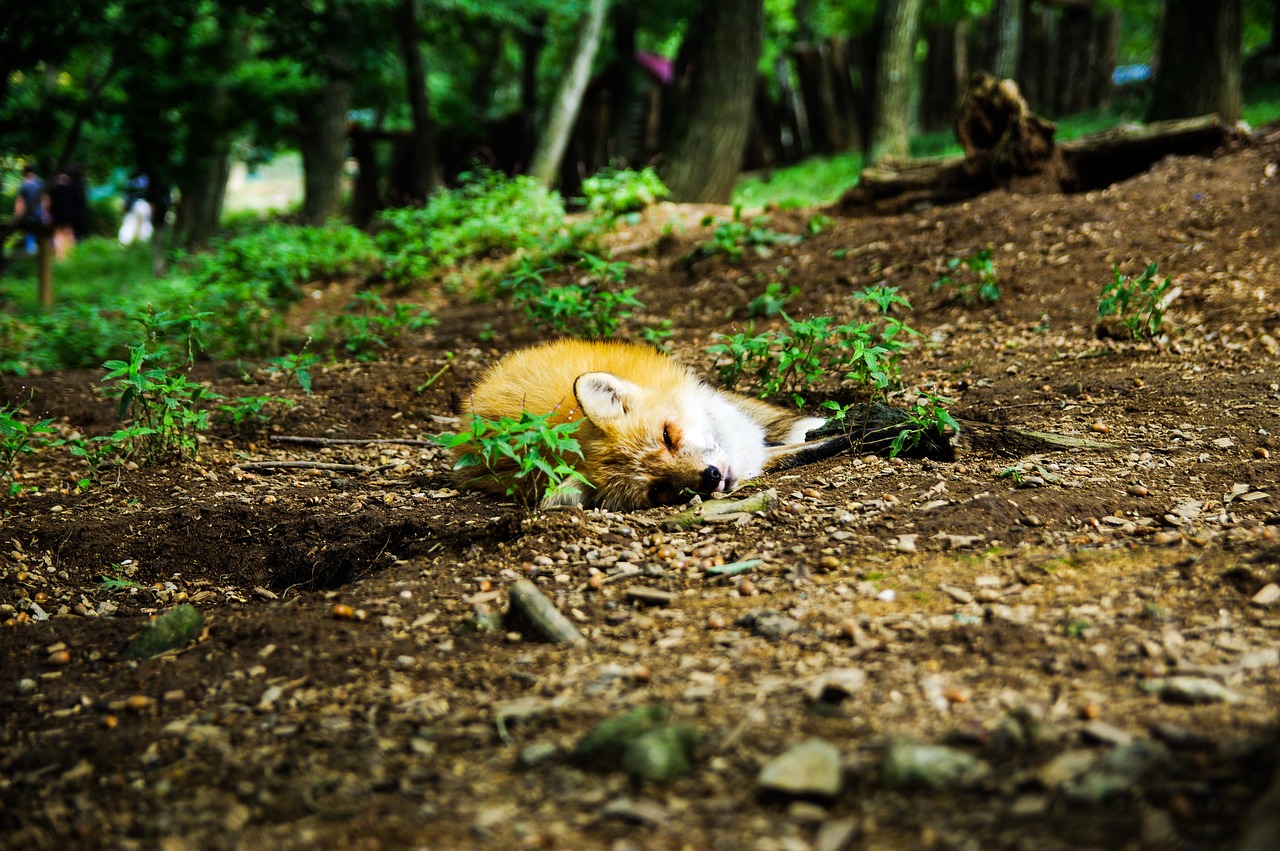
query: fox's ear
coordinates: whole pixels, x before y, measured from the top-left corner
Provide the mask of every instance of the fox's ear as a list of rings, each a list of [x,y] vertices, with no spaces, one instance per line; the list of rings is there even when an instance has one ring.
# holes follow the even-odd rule
[[[578,405],[586,417],[598,425],[616,421],[624,417],[637,400],[641,389],[636,385],[605,371],[581,374],[575,381],[574,392]]]

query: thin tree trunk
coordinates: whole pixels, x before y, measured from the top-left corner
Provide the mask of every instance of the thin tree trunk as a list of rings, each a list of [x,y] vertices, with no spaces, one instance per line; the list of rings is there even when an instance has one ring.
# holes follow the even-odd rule
[[[904,159],[909,155],[911,84],[913,74],[916,32],[922,0],[885,0],[879,8],[883,23],[879,54],[876,90],[874,96],[875,107],[871,137],[870,162],[877,163],[889,158]]]
[[[346,116],[351,100],[351,81],[338,69],[316,95],[301,111],[303,118],[303,134],[299,146],[303,158],[304,182],[303,220],[309,224],[318,225],[339,215],[341,204],[340,187],[346,137]]]
[[[415,0],[401,0],[396,11],[402,56],[405,67],[405,80],[412,119],[410,160],[408,171],[408,185],[402,187],[411,202],[424,202],[438,182],[438,163],[433,136],[426,83],[426,76],[419,39],[419,29]]]
[[[756,80],[756,66],[763,41],[763,0],[708,0],[687,38],[696,39],[696,46],[687,56],[693,72],[686,92],[676,114],[664,177],[674,199],[687,202],[724,203],[729,200],[740,169],[749,131]],[[677,77],[683,74],[685,65],[677,64]]]
[[[1160,37],[1160,56],[1149,120],[1167,119],[1215,113],[1227,123],[1240,119],[1242,106],[1241,78],[1242,24],[1242,0],[1167,0]]]
[[[996,47],[991,72],[999,79],[1018,79],[1023,5],[1023,0],[996,0],[994,9],[997,31]]]
[[[544,130],[532,157],[529,174],[546,187],[552,186],[558,173],[590,76],[591,67],[600,44],[609,3],[605,0],[590,0],[587,16],[582,24],[573,61],[559,88]]]

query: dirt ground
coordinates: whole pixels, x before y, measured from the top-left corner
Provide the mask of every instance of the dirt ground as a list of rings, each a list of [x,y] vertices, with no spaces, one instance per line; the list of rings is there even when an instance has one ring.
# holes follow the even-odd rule
[[[399,296],[432,305],[441,324],[375,362],[319,368],[309,397],[262,373],[212,367],[207,375],[224,395],[289,394],[298,404],[261,434],[210,436],[193,464],[125,470],[81,494],[71,486],[84,471],[53,449],[19,461],[20,483],[40,488],[0,504],[0,848],[211,848],[898,849],[1237,848],[1252,824],[1247,813],[1276,774],[1280,672],[1280,469],[1280,175],[1280,132],[1210,159],[1173,159],[1110,189],[1072,196],[994,194],[961,205],[881,218],[839,218],[799,244],[690,266],[680,260],[708,236],[697,211],[662,205],[612,237],[648,310],[635,323],[673,322],[672,352],[711,377],[710,335],[745,327],[748,302],[774,280],[801,288],[788,313],[853,318],[863,309],[848,294],[877,282],[901,287],[915,308],[903,317],[924,336],[903,361],[907,392],[941,392],[966,426],[955,463],[845,456],[749,484],[735,498],[773,487],[780,499],[770,512],[668,532],[669,507],[623,514],[561,509],[527,519],[511,506],[455,489],[440,449],[412,443],[303,445],[274,438],[417,439],[448,429],[454,398],[503,351],[540,338],[503,304],[425,290]],[[659,702],[700,734],[690,772],[668,783],[632,781],[617,763],[584,764],[571,753],[590,728],[631,708]],[[1100,338],[1094,325],[1099,292],[1115,266],[1132,275],[1154,261],[1179,290],[1155,343]],[[63,433],[101,434],[115,427],[113,404],[95,395],[101,372],[0,378],[0,401],[26,400],[30,418],[56,417]],[[519,578],[532,578],[588,639],[574,648],[540,642],[495,619]],[[125,657],[123,646],[155,614],[183,601],[202,611],[206,627],[188,646],[142,662]],[[1002,293],[995,305],[961,305],[931,288],[948,259],[991,248]],[[777,757],[813,738],[837,755],[834,786],[815,787],[816,768],[776,783]],[[1001,442],[999,425],[1109,442],[1112,448],[1037,451]],[[893,766],[914,753],[944,754],[972,770],[904,772]],[[366,465],[371,472],[246,468],[279,459]],[[809,212],[773,212],[772,229],[802,234]],[[834,377],[815,396],[843,393]],[[418,388],[455,354],[438,382]],[[713,569],[756,559],[741,573]]]

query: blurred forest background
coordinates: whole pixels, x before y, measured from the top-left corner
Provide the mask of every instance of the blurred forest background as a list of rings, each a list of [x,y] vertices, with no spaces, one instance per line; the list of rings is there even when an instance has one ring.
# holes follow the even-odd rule
[[[223,219],[229,179],[262,174],[284,156],[300,162],[302,201],[287,213],[300,223],[318,224],[339,217],[363,227],[383,208],[416,205],[475,165],[532,176],[571,199],[584,178],[604,167],[656,167],[678,201],[728,202],[743,171],[762,175],[809,158],[836,156],[851,182],[859,164],[932,152],[945,144],[955,102],[971,73],[982,68],[1018,82],[1032,109],[1048,117],[1082,116],[1085,128],[1126,120],[1218,113],[1229,122],[1241,119],[1247,98],[1272,99],[1280,58],[1276,21],[1280,5],[1270,0],[661,0],[640,4],[590,0],[301,0],[285,4],[250,0],[149,0],[4,2],[0,20],[0,143],[7,214],[24,163],[46,176],[76,164],[89,176],[99,232],[110,233],[119,220],[119,188],[129,176],[145,172],[158,222],[178,198],[160,238],[187,250],[209,244]]]

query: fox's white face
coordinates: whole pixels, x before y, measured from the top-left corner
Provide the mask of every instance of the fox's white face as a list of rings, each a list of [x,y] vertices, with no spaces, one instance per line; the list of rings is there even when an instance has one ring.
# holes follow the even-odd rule
[[[765,429],[714,389],[694,380],[678,388],[645,388],[605,371],[579,375],[573,388],[580,410],[599,431],[599,435],[580,434],[584,458],[580,468],[596,489],[595,501],[606,507],[620,508],[644,505],[667,505],[685,502],[695,494],[708,495],[732,490],[762,472],[765,459]]]

